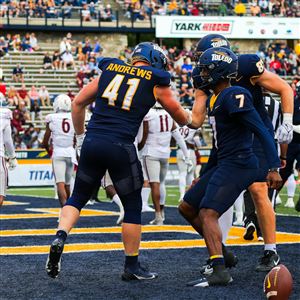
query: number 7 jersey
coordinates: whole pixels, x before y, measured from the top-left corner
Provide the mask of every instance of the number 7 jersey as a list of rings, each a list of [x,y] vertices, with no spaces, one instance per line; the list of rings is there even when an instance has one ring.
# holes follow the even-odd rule
[[[46,116],[46,123],[48,124],[51,131],[51,135],[53,147],[53,157],[75,157],[74,140],[74,134],[75,134],[71,116],[71,113],[67,112],[61,112],[57,113],[53,113]]]
[[[104,58],[99,62],[99,67],[102,71],[99,81],[98,90],[94,111],[87,127],[87,134],[100,137],[104,136],[114,142],[119,141],[119,142],[132,143],[136,136],[141,122],[149,110],[156,102],[154,91],[155,86],[168,86],[170,83],[170,75],[168,72],[159,70],[149,66],[141,66],[137,67],[124,63],[122,60],[110,58]]]

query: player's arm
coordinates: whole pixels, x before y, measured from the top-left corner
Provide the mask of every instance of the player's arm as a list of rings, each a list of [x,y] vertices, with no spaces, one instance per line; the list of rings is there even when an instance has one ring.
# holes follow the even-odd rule
[[[3,140],[5,148],[6,153],[7,151],[8,157],[8,168],[11,170],[15,169],[17,165],[17,161],[16,157],[15,150],[13,143],[12,137],[12,133],[10,124],[4,128],[3,135]]]
[[[286,165],[287,155],[288,144],[280,144],[280,154],[281,168],[285,168]]]
[[[172,136],[176,141],[182,151],[185,158],[189,158],[189,153],[186,144],[182,135],[180,134],[179,129],[175,122],[173,122],[173,125],[171,131]]]
[[[154,89],[154,94],[156,99],[171,116],[180,126],[188,125],[192,124],[192,115],[188,112],[184,110],[180,104],[175,98],[171,89],[167,86],[155,86]]]
[[[84,134],[85,130],[85,111],[86,107],[94,101],[96,97],[98,89],[99,77],[98,77],[84,87],[78,94],[75,98],[72,103],[72,120],[76,135],[80,135]]]
[[[196,129],[202,126],[205,120],[206,114],[206,108],[207,94],[203,91],[199,89],[196,89],[195,92],[194,96],[195,98],[194,103],[192,109],[192,123],[188,126],[191,128]]]
[[[47,123],[46,126],[46,128],[42,143],[42,147],[46,149],[46,150],[49,155],[50,149],[49,142],[51,135],[51,131],[49,125],[49,123]]]
[[[292,125],[294,106],[294,98],[293,91],[289,84],[277,75],[267,70],[263,70],[265,71],[258,77],[253,79],[252,82],[253,84],[257,84],[269,91],[276,94],[280,95],[281,99],[281,104],[283,115],[283,120],[282,125],[278,128],[277,133],[277,138],[279,143],[290,143],[292,139],[293,135],[293,129]]]
[[[143,121],[143,125],[142,123],[143,129],[143,134],[141,140],[138,144],[138,150],[140,151],[144,146],[148,137],[149,129],[149,122],[147,121]]]

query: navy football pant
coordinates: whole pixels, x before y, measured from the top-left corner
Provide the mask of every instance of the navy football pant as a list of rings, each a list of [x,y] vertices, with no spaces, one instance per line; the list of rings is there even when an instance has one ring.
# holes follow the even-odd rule
[[[212,209],[218,212],[220,216],[232,206],[241,192],[254,182],[258,175],[259,169],[255,168],[244,168],[231,164],[222,163],[215,167],[209,169],[191,189],[187,191],[184,197],[184,200],[196,209],[207,208]]]
[[[87,135],[82,146],[81,155],[76,176],[74,188],[72,195],[68,200],[66,204],[76,207],[80,211],[91,197],[94,190],[97,186],[107,170],[108,170],[112,179],[115,188],[123,204],[125,213],[124,222],[127,223],[141,224],[141,211],[142,205],[141,194],[141,190],[143,183],[143,178],[141,165],[138,159],[134,144],[117,143],[105,140],[105,137],[91,137]]]

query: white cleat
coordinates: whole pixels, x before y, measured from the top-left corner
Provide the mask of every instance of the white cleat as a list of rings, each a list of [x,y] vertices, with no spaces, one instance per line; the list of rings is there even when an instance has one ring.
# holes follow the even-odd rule
[[[278,194],[275,200],[276,205],[282,204],[282,201],[280,196]]]
[[[284,207],[291,208],[295,208],[295,204],[293,200],[293,198],[288,198],[288,199],[285,205],[284,206]]]
[[[89,200],[86,205],[94,205],[95,204],[95,200]]]
[[[244,222],[239,220],[237,220],[233,222],[233,226],[243,226],[244,224]]]
[[[151,207],[148,205],[147,206],[143,206],[142,208],[142,212],[154,212],[155,210]]]
[[[163,225],[164,223],[162,218],[155,218],[155,219],[149,222],[149,224],[154,225]]]

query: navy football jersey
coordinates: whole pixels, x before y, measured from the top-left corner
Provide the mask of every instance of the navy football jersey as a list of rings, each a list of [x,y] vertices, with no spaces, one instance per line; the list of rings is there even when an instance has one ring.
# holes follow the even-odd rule
[[[127,143],[133,142],[138,131],[141,122],[149,110],[155,103],[154,86],[168,86],[170,83],[170,75],[168,72],[159,70],[149,66],[141,66],[137,67],[127,64],[121,60],[112,58],[103,58],[99,64],[99,68],[102,72],[99,80],[98,91],[96,98],[95,107],[91,118],[87,127],[87,134],[91,135],[104,136],[114,141],[119,141]]]
[[[213,95],[209,97],[207,102],[209,121],[213,129],[214,140],[217,151],[218,162],[224,160],[235,161],[239,160],[239,164],[247,164],[250,160],[253,164],[254,153],[252,148],[253,144],[253,133],[259,136],[265,151],[269,153],[267,157],[270,167],[279,167],[280,163],[272,136],[268,132],[253,105],[252,101],[252,97],[249,91],[243,88],[236,86],[224,89],[218,96]]]
[[[274,136],[274,132],[272,122],[265,107],[262,89],[259,85],[251,83],[253,78],[261,76],[264,71],[264,64],[262,60],[258,56],[254,54],[243,54],[238,56],[238,74],[235,80],[231,80],[231,84],[240,86],[246,89],[251,93],[253,100],[253,104],[256,110],[259,114],[265,125],[269,130]]]

